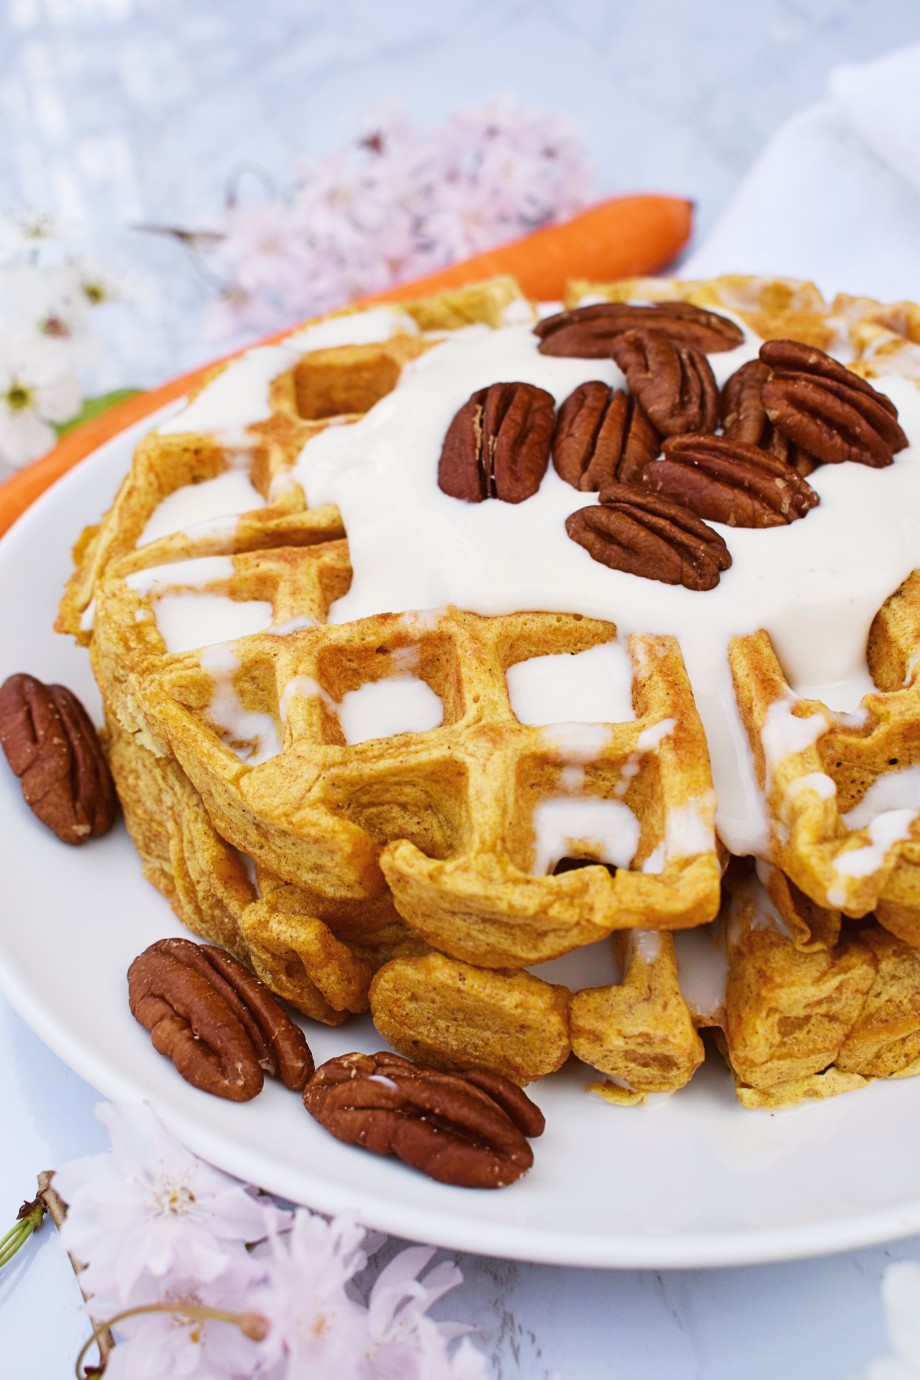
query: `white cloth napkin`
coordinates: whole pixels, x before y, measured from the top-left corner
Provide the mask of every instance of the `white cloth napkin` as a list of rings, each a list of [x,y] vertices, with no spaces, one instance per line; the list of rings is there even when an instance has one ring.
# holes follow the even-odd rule
[[[734,199],[703,244],[680,265],[681,277],[709,276],[729,272],[773,274],[811,279],[829,296],[840,290],[887,300],[920,299],[920,48],[918,44],[864,65],[839,67],[830,75],[827,99],[803,112],[781,127],[750,171]]]

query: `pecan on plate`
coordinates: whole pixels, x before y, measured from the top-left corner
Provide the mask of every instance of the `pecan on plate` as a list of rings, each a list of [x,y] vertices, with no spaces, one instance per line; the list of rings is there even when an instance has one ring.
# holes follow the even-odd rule
[[[641,482],[650,489],[686,505],[699,517],[737,527],[762,528],[784,525],[804,516],[819,502],[818,495],[805,480],[784,462],[760,448],[717,436],[687,434],[665,439],[662,459],[650,462],[642,471]]]
[[[757,446],[782,460],[804,478],[816,468],[818,462],[776,428],[768,417],[762,396],[762,388],[770,376],[770,369],[761,359],[747,361],[723,385],[721,396],[721,421],[725,438],[745,444]]]
[[[660,448],[660,437],[636,400],[624,390],[614,390],[599,381],[589,381],[576,388],[563,402],[558,413],[553,440],[553,464],[562,479],[582,491],[595,491],[615,480],[628,481],[634,479],[646,463],[656,457]]]
[[[770,378],[763,384],[762,397],[766,412],[776,428],[819,460],[835,464],[849,460],[879,468],[893,463],[893,454],[909,444],[897,418],[897,408],[884,394],[819,349],[793,341],[775,340],[762,344],[759,358],[770,367]]]
[[[448,1072],[414,1064],[387,1051],[374,1054],[352,1053],[335,1058],[320,1066],[303,1091],[306,1109],[337,1138],[381,1155],[393,1155],[441,1182],[461,1187],[496,1188],[512,1183],[530,1168],[534,1158],[526,1137],[542,1133],[543,1115],[522,1090],[498,1074],[476,1070],[469,1073]]]
[[[683,433],[713,431],[718,421],[719,407],[719,391],[710,365],[705,355],[695,347],[681,344],[658,332],[633,330],[620,335],[610,344],[612,357],[624,373],[630,389],[657,430],[664,436]]]
[[[166,938],[153,944],[134,960],[128,971],[129,1003],[133,1015],[151,1034],[155,1049],[170,1058],[181,1075],[195,1087],[230,1100],[248,1101],[262,1090],[264,1070],[277,1077],[291,1090],[301,1090],[313,1071],[313,1060],[303,1033],[264,984],[221,948],[180,938]]]
[[[555,404],[553,396],[545,390],[525,382],[496,383],[475,392],[452,419],[444,440],[438,468],[438,486],[450,496],[472,502],[495,498],[518,504],[537,492],[548,465],[554,424]]]
[[[721,536],[679,503],[636,484],[615,483],[601,491],[601,504],[580,509],[566,519],[566,529],[570,537],[584,547],[595,560],[624,572],[672,584],[680,584],[692,590],[708,590],[718,584],[720,572],[731,566],[731,557]]]
[[[724,352],[743,344],[744,335],[740,328],[728,318],[686,302],[674,301],[645,305],[617,302],[597,303],[563,312],[546,318],[533,328],[540,341],[539,352],[550,355],[589,358],[607,358],[610,353],[612,341],[625,331],[653,329],[680,343],[707,353]]]
[[[15,674],[0,685],[0,744],[15,774],[21,779],[22,795],[37,817],[64,842],[76,845],[107,832],[114,822],[117,804],[113,781],[97,732],[80,700],[67,688],[56,684],[47,685],[29,674]]]

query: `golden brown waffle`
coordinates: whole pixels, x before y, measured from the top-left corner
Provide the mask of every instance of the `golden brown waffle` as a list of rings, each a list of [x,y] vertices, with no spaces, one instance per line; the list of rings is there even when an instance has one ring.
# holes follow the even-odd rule
[[[610,1101],[623,1103],[638,1102],[650,1094],[671,1092],[685,1085],[704,1059],[704,1048],[696,1027],[704,1022],[692,1013],[682,993],[673,936],[645,930],[615,941],[623,973],[618,983],[578,991],[572,998],[572,1044],[574,1053],[587,1064],[608,1075],[608,1081],[592,1087]]]
[[[740,637],[733,642],[730,655],[738,702],[755,758],[771,821],[769,859],[826,914],[822,924],[839,927],[839,913],[858,918],[872,912],[892,931],[912,943],[920,943],[920,824],[909,810],[891,811],[863,823],[851,814],[878,784],[920,762],[918,687],[905,652],[903,607],[909,624],[916,616],[918,579],[914,576],[879,611],[870,638],[869,663],[881,688],[864,696],[858,712],[835,713],[819,702],[798,697],[790,690],[766,633]]]
[[[704,1056],[699,1027],[719,1028],[744,1101],[772,1104],[914,1070],[914,951],[871,923],[840,939],[841,915],[876,914],[901,939],[920,943],[920,891],[913,843],[900,841],[874,874],[849,877],[842,891],[835,861],[865,841],[840,818],[891,763],[916,761],[914,683],[902,688],[920,644],[920,605],[912,581],[878,614],[868,657],[879,688],[859,729],[789,691],[765,633],[735,640],[731,668],[773,824],[757,902],[738,920],[714,929],[725,851],[713,833],[715,803],[706,742],[676,638],[640,632],[629,639],[634,718],[592,727],[590,752],[577,734],[519,723],[509,700],[507,669],[535,657],[584,651],[617,638],[615,603],[607,620],[540,611],[481,616],[454,608],[326,622],[353,576],[341,515],[333,505],[313,507],[293,471],[302,446],[329,426],[349,426],[396,386],[402,368],[457,328],[494,327],[527,305],[508,279],[396,308],[386,338],[300,351],[296,341],[267,387],[268,416],[236,431],[182,429],[182,418],[144,439],[110,513],[80,541],[58,626],[87,643],[106,708],[111,763],[145,872],[194,931],[229,947],[306,1016],[334,1025],[369,1006],[379,1030],[399,1052],[440,1065],[482,1063],[523,1083],[557,1069],[572,1052],[606,1077],[603,1095],[625,1102],[684,1086]],[[736,277],[697,283],[639,279],[612,285],[573,283],[570,300],[684,300],[733,312],[759,334],[849,350],[856,372],[917,372],[918,309],[841,297],[827,304],[811,284]],[[635,848],[613,868],[592,835],[569,837],[566,853],[583,865],[553,874],[539,855],[537,817],[545,803],[570,797],[614,804],[636,822]],[[340,718],[345,697],[369,685],[409,678],[427,687],[443,707],[440,725],[347,743]],[[576,991],[526,969],[603,939],[613,946],[621,980]],[[179,526],[158,521],[170,499],[214,482],[250,485],[253,507]],[[765,766],[761,728],[780,700],[795,719],[820,714],[823,731],[807,749]],[[707,945],[729,971],[724,997],[708,1007],[687,995],[680,965],[686,942]],[[167,610],[216,610],[233,635],[166,642]],[[833,1038],[784,1042],[784,1021],[816,1003]],[[835,783],[836,800],[794,783],[819,771]],[[763,907],[784,919],[782,935],[754,919]]]
[[[742,871],[729,873],[728,896],[723,923],[728,962],[724,1015],[720,1032],[725,1055],[735,1075],[739,1097],[746,1105],[774,1107],[809,1098],[821,1098],[864,1085],[870,1077],[902,1078],[920,1071],[920,952],[887,932],[871,919],[848,929],[834,945],[802,948],[757,882]]]

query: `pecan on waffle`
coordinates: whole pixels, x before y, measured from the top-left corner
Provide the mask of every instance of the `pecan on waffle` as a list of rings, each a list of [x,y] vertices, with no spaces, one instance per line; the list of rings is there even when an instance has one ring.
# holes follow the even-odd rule
[[[839,617],[854,604],[833,552],[844,492],[871,534],[909,476],[910,413],[919,333],[914,312],[847,297],[828,304],[811,284],[737,277],[688,284],[666,279],[575,285],[563,311],[545,320],[508,279],[401,306],[342,312],[220,368],[185,408],[146,437],[109,514],[81,540],[58,626],[87,643],[106,707],[109,759],[146,872],[195,932],[224,944],[305,1015],[334,1025],[367,1008],[393,1048],[438,1067],[490,1067],[521,1083],[554,1072],[572,1052],[606,1078],[603,1095],[626,1102],[684,1086],[705,1056],[699,1029],[715,1026],[744,1101],[793,1100],[819,1074],[825,1092],[913,1070],[881,1032],[889,999],[910,1006],[913,943],[920,943],[920,890],[914,898],[913,817],[884,849],[887,824],[855,823],[880,779],[920,761],[912,677],[920,641],[919,605],[910,576],[911,534],[901,529],[857,609],[870,636],[867,665],[877,683],[858,712],[831,710],[805,692],[853,678],[852,663],[817,634],[825,607],[809,608],[811,578]],[[728,855],[756,856],[773,905],[788,929],[775,953],[715,920]],[[802,1054],[755,1043],[773,1018],[757,993],[757,974],[780,986],[782,1014],[812,989],[831,1004],[841,1041]],[[598,986],[566,980],[555,966],[600,940],[619,978]],[[824,444],[828,414],[849,424],[855,409],[857,437]],[[777,754],[768,732],[787,715],[794,750]],[[857,432],[866,418],[878,429],[867,452]],[[770,339],[795,342],[775,355],[757,353]],[[852,936],[841,918],[874,915]]]

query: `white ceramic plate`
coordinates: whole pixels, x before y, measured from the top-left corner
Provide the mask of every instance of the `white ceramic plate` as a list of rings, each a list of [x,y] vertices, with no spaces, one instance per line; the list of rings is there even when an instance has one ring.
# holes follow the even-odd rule
[[[667,1102],[644,1108],[616,1108],[583,1091],[590,1075],[583,1066],[570,1067],[531,1089],[547,1116],[547,1132],[535,1145],[536,1165],[526,1179],[498,1193],[440,1186],[394,1162],[339,1144],[310,1119],[297,1096],[272,1083],[254,1102],[240,1107],[186,1086],[129,1014],[124,976],[131,959],[155,939],[182,931],[163,898],[143,880],[136,856],[123,828],[78,850],[64,847],[24,807],[16,780],[0,761],[0,991],[58,1055],[110,1099],[131,1102],[147,1098],[183,1142],[222,1168],[290,1199],[329,1211],[352,1209],[366,1225],[452,1248],[558,1264],[666,1268],[762,1262],[853,1248],[920,1231],[920,1158],[916,1153],[916,1128],[920,1121],[920,1080],[880,1084],[832,1101],[773,1114],[745,1111],[735,1102],[728,1075],[716,1065],[702,1069],[688,1088]],[[147,421],[110,442],[52,488],[0,543],[0,681],[17,670],[70,685],[98,717],[99,703],[85,653],[51,630],[74,539],[107,507]],[[332,1030],[312,1026],[308,1033],[318,1063],[336,1053],[381,1045],[368,1021]]]

